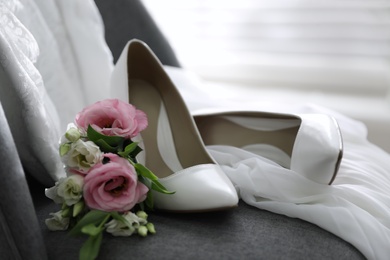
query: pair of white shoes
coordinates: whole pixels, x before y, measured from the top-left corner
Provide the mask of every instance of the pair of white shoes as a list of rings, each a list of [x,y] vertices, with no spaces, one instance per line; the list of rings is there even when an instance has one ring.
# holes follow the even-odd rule
[[[337,173],[342,156],[342,139],[337,122],[330,116],[319,114],[294,115],[256,112],[230,112],[214,113],[191,116],[179,92],[150,48],[142,41],[132,40],[125,47],[115,67],[111,82],[111,88],[129,90],[122,95],[128,95],[128,102],[147,113],[149,125],[142,133],[144,151],[139,159],[142,163],[159,177],[159,181],[169,190],[176,191],[173,195],[154,193],[155,207],[162,210],[179,211],[206,211],[226,209],[237,206],[238,197],[235,189],[228,178],[206,151],[205,146],[215,144],[236,146],[266,157],[321,184],[331,184]]]

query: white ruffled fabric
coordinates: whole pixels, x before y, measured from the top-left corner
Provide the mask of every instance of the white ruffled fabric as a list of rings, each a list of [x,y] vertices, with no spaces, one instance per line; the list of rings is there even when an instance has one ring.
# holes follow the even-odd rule
[[[351,243],[370,259],[387,259],[389,255],[390,227],[390,198],[389,194],[390,182],[388,170],[390,165],[389,155],[370,144],[361,137],[360,141],[350,142],[345,140],[345,149],[344,158],[338,175],[333,185],[329,186],[319,184],[311,181],[290,170],[284,169],[262,158],[241,149],[217,146],[208,148],[210,152],[237,188],[240,196],[245,202],[256,207],[292,217],[299,218],[315,224]],[[344,136],[348,136],[347,131],[343,131]]]
[[[26,0],[0,0],[0,79],[0,100],[6,115],[23,164],[27,171],[44,184],[50,185],[57,179],[65,174],[58,155],[58,143],[60,136],[66,129],[66,125],[74,120],[75,114],[88,104],[108,97],[109,78],[113,67],[111,54],[105,43],[103,32],[103,24],[97,8],[92,0],[66,0],[38,0],[34,1]]]
[[[92,0],[62,0],[10,1],[0,0],[0,62],[4,70],[0,70],[0,80],[1,102],[5,109],[24,164],[42,181],[58,178],[62,173],[57,154],[57,142],[66,125],[82,107],[97,100],[107,98],[109,78],[112,70],[112,58],[104,41],[103,28],[99,14]],[[204,109],[214,108],[223,109],[248,109],[281,112],[310,113],[314,112],[330,114],[336,117],[341,127],[345,144],[344,157],[339,172],[332,186],[322,185],[313,182],[292,171],[283,168],[270,161],[240,149],[218,146],[208,147],[211,154],[221,165],[238,190],[240,197],[247,203],[256,207],[314,223],[351,243],[369,259],[388,259],[390,252],[390,155],[367,141],[367,131],[363,124],[332,111],[312,105],[296,104],[290,101],[282,100],[278,103],[271,103],[252,96],[238,95],[234,98],[227,99],[222,93],[210,93],[211,88],[206,86],[195,77],[183,70],[166,68],[179,87],[192,112],[196,113]],[[46,175],[38,170],[43,169],[51,174]]]
[[[291,113],[320,113],[332,115],[337,119],[343,136],[344,146],[344,156],[337,177],[331,186],[316,183],[304,177],[298,173],[284,168],[260,156],[238,148],[225,146],[209,146],[208,150],[213,157],[222,167],[224,171],[236,187],[241,199],[252,206],[288,216],[302,219],[315,224],[351,243],[369,259],[388,259],[390,251],[390,155],[381,149],[367,141],[367,129],[362,123],[325,108],[310,104],[295,104],[291,101],[281,100],[277,103],[270,103],[260,98],[261,91],[255,98],[239,92],[235,98],[219,97],[210,93],[210,86],[205,85],[189,72],[167,67],[167,71],[180,89],[191,111],[196,114],[208,109],[217,110],[243,110],[247,109]]]

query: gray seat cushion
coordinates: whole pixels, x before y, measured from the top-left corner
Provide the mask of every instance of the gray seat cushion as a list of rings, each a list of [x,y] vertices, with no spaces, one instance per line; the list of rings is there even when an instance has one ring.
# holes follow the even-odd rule
[[[148,236],[144,238],[134,235],[130,237],[114,237],[105,232],[99,259],[252,259],[365,259],[363,255],[350,244],[313,224],[297,219],[291,218],[255,208],[241,202],[237,208],[227,211],[205,213],[181,214],[158,212],[149,213],[149,221],[155,224],[157,234]],[[58,211],[58,206],[45,198],[42,189],[39,194],[35,193],[35,204],[42,231],[50,259],[76,259],[80,248],[86,237],[69,237],[66,232],[59,231],[53,232],[49,231],[44,224],[44,220],[50,212]]]

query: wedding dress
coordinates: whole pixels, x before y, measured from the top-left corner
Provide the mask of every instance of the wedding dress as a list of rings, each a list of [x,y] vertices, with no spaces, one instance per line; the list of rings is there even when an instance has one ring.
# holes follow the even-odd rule
[[[344,153],[339,171],[332,185],[324,185],[309,180],[298,173],[282,167],[271,161],[252,153],[237,148],[224,146],[209,146],[208,150],[234,184],[241,199],[252,206],[288,216],[302,219],[315,224],[353,244],[358,249],[369,259],[387,259],[390,252],[390,155],[367,140],[367,130],[364,124],[329,109],[312,104],[295,104],[284,100],[272,104],[259,98],[243,94],[237,94],[237,100],[221,98],[214,95],[207,94],[210,88],[189,72],[167,67],[167,71],[176,82],[192,112],[197,114],[206,109],[224,110],[239,109],[250,109],[261,111],[299,113],[321,113],[330,115],[336,118],[340,126],[344,144]],[[239,101],[243,99],[248,101],[244,103]],[[196,97],[207,97],[200,99]]]

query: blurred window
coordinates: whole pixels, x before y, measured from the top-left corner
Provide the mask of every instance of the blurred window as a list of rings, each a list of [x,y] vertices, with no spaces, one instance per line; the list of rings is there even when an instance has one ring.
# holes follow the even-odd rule
[[[387,92],[390,85],[390,1],[372,0],[244,0],[237,1],[225,0],[142,0],[171,43],[184,67],[188,68],[207,80],[242,84],[261,87],[281,87],[329,91],[339,91],[367,95],[381,95]]]

